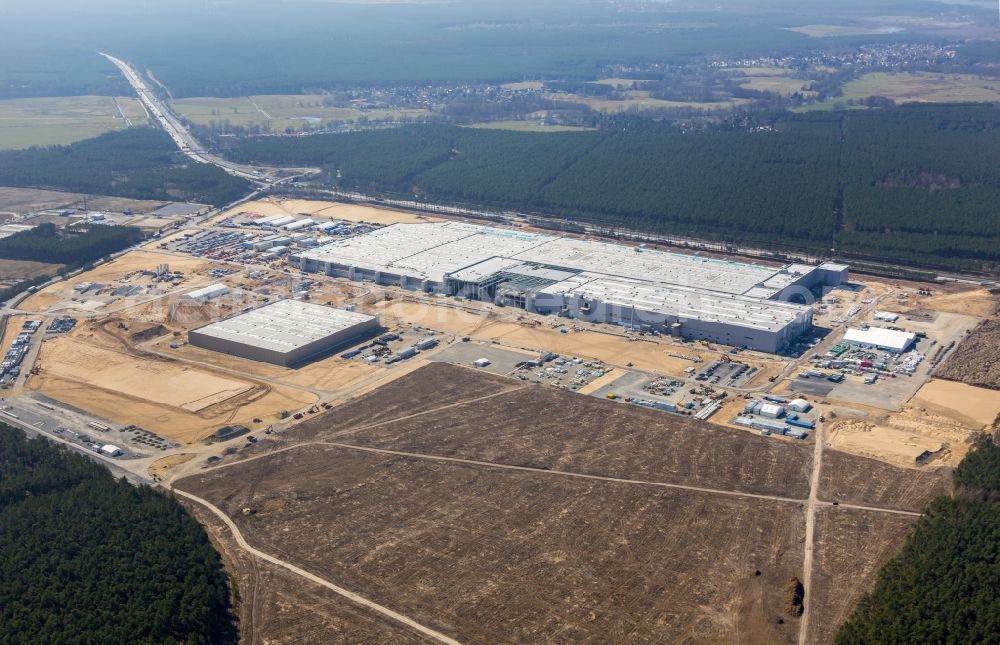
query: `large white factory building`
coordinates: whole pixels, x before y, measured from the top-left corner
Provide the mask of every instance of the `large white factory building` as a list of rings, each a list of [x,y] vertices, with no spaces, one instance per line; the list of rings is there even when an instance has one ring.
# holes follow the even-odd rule
[[[429,292],[486,300],[535,312],[598,322],[609,322],[635,328],[650,328],[685,338],[704,340],[775,353],[812,326],[812,308],[806,305],[810,291],[822,286],[836,286],[848,280],[848,266],[827,263],[819,266],[792,264],[779,268],[598,242],[454,222],[438,223],[398,224],[295,254],[288,261],[305,271]]]

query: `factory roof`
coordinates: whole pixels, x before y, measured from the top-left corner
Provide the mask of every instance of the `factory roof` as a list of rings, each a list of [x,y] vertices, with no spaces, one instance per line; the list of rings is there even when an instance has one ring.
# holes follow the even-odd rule
[[[739,327],[777,331],[807,315],[809,307],[776,301],[764,301],[748,297],[709,293],[686,287],[656,285],[643,281],[610,277],[591,273],[582,273],[561,282],[549,286],[537,292],[581,297],[628,310],[635,309],[638,323],[642,322],[640,312],[649,312],[683,319],[695,319],[708,322],[717,322]]]
[[[440,223],[397,224],[303,252],[301,258],[441,282],[448,276],[458,280],[472,282],[488,277],[490,268],[514,266],[508,260],[578,271],[597,272],[611,276],[758,298],[770,298],[815,268],[794,264],[781,268],[627,246],[611,243],[583,240],[454,222]]]
[[[286,299],[259,308],[197,329],[198,334],[251,345],[278,352],[289,352],[359,324],[368,323],[376,318],[364,314],[293,300]]]
[[[876,327],[871,327],[867,329],[848,329],[845,335],[844,340],[850,343],[862,344],[903,353],[916,339],[916,335],[913,333]]]

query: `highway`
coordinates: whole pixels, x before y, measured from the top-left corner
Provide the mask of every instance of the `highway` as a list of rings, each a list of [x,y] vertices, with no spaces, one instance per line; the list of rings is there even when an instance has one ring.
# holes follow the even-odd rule
[[[318,169],[302,168],[279,169],[249,166],[229,161],[219,156],[206,151],[174,114],[158,97],[137,72],[125,61],[104,52],[98,52],[118,68],[136,92],[144,107],[168,134],[180,150],[193,161],[215,165],[230,174],[256,183],[261,187],[271,187],[290,181],[295,177],[317,173]]]

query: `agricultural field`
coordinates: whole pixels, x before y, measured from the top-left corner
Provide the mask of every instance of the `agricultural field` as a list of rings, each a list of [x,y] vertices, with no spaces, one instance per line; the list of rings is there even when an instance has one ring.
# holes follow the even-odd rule
[[[750,102],[748,99],[732,99],[715,102],[699,102],[677,101],[653,98],[648,91],[629,90],[625,99],[617,100],[586,96],[564,92],[555,92],[547,93],[545,97],[553,101],[557,101],[582,104],[596,111],[608,113],[621,112],[635,109],[640,110],[650,110],[674,108],[689,108],[710,110],[730,108]]]
[[[483,129],[489,129],[506,130],[520,132],[565,132],[585,130],[591,130],[592,128],[574,126],[550,124],[537,120],[509,120],[507,121],[494,121],[474,124],[468,127]]]
[[[323,126],[335,121],[342,122],[354,122],[364,117],[372,120],[388,118],[392,120],[426,114],[425,110],[407,110],[381,109],[365,110],[327,105],[328,95],[303,94],[299,95],[265,95],[229,98],[197,97],[171,100],[170,105],[180,116],[197,125],[218,127],[227,124],[240,127],[257,127],[275,131],[303,129],[303,126]]]
[[[364,633],[374,642],[410,635],[390,635],[400,624],[381,616],[381,626],[323,596],[320,586],[281,584],[266,590],[260,580],[286,580],[284,571],[250,566],[214,513],[228,519],[252,548],[281,557],[282,567],[297,567],[460,642],[572,640],[578,642],[796,642],[800,623],[788,606],[785,588],[791,579],[803,579],[805,523],[813,444],[782,442],[630,406],[531,385],[453,365],[432,363],[241,451],[244,458],[226,456],[219,466],[174,481],[175,488],[211,503],[215,508],[194,504],[199,517],[215,528],[241,583],[241,616],[252,615],[252,629],[279,642],[333,624]],[[860,594],[870,589],[879,565],[899,547],[918,511],[948,481],[936,471],[919,472],[826,450],[819,506],[809,642],[827,643]]]
[[[1000,321],[993,319],[985,321],[970,334],[956,349],[935,374],[939,377],[985,388],[1000,389]]]
[[[0,100],[0,150],[66,144],[98,136],[103,133],[128,127],[122,113],[135,125],[147,124],[146,114],[138,99],[130,98],[98,96],[61,97]]]
[[[831,109],[846,105],[849,100],[860,101],[872,96],[888,97],[899,103],[950,103],[979,102],[990,103],[1000,101],[1000,80],[984,78],[966,74],[939,74],[924,72],[908,73],[870,73],[844,84],[842,96],[806,106],[803,110]]]
[[[767,92],[788,96],[798,93],[808,97],[816,94],[808,90],[811,81],[791,77],[787,75],[751,75],[745,80],[739,83],[742,88],[756,91]]]

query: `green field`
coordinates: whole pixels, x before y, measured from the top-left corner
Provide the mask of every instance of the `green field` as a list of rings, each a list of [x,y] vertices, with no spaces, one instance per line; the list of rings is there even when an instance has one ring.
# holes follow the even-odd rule
[[[43,146],[65,144],[97,136],[105,132],[125,128],[126,124],[119,113],[115,100],[134,125],[143,125],[147,123],[146,114],[138,99],[97,96],[73,96],[41,98],[0,100],[0,149],[20,149],[36,145]]]
[[[698,102],[676,101],[652,98],[649,91],[627,91],[625,100],[615,100],[596,97],[583,96],[576,94],[561,92],[553,92],[545,95],[549,100],[583,104],[598,112],[611,113],[627,111],[631,109],[644,110],[651,110],[677,108],[691,108],[709,110],[730,108],[750,102],[746,99],[732,99],[716,102]]]
[[[789,96],[796,93],[800,93],[806,96],[814,95],[816,94],[805,89],[809,86],[810,82],[802,79],[798,79],[783,75],[768,76],[760,75],[753,75],[740,82],[740,87],[754,91],[771,92],[785,96]]]
[[[911,73],[871,73],[846,83],[843,89],[843,96],[816,103],[805,108],[813,110],[846,107],[849,100],[859,101],[872,96],[881,96],[893,99],[898,103],[914,103],[919,102],[934,103],[989,102],[1000,102],[1000,80],[981,78],[973,75],[957,74]]]
[[[371,120],[388,118],[396,120],[403,116],[415,117],[426,114],[427,110],[408,110],[380,109],[364,110],[327,105],[328,95],[314,94],[297,95],[263,95],[227,98],[199,97],[171,101],[171,107],[181,116],[197,125],[219,127],[227,124],[240,127],[258,127],[275,131],[283,131],[290,128],[296,130],[308,125],[313,126],[326,125],[333,121],[357,121],[364,116]]]

